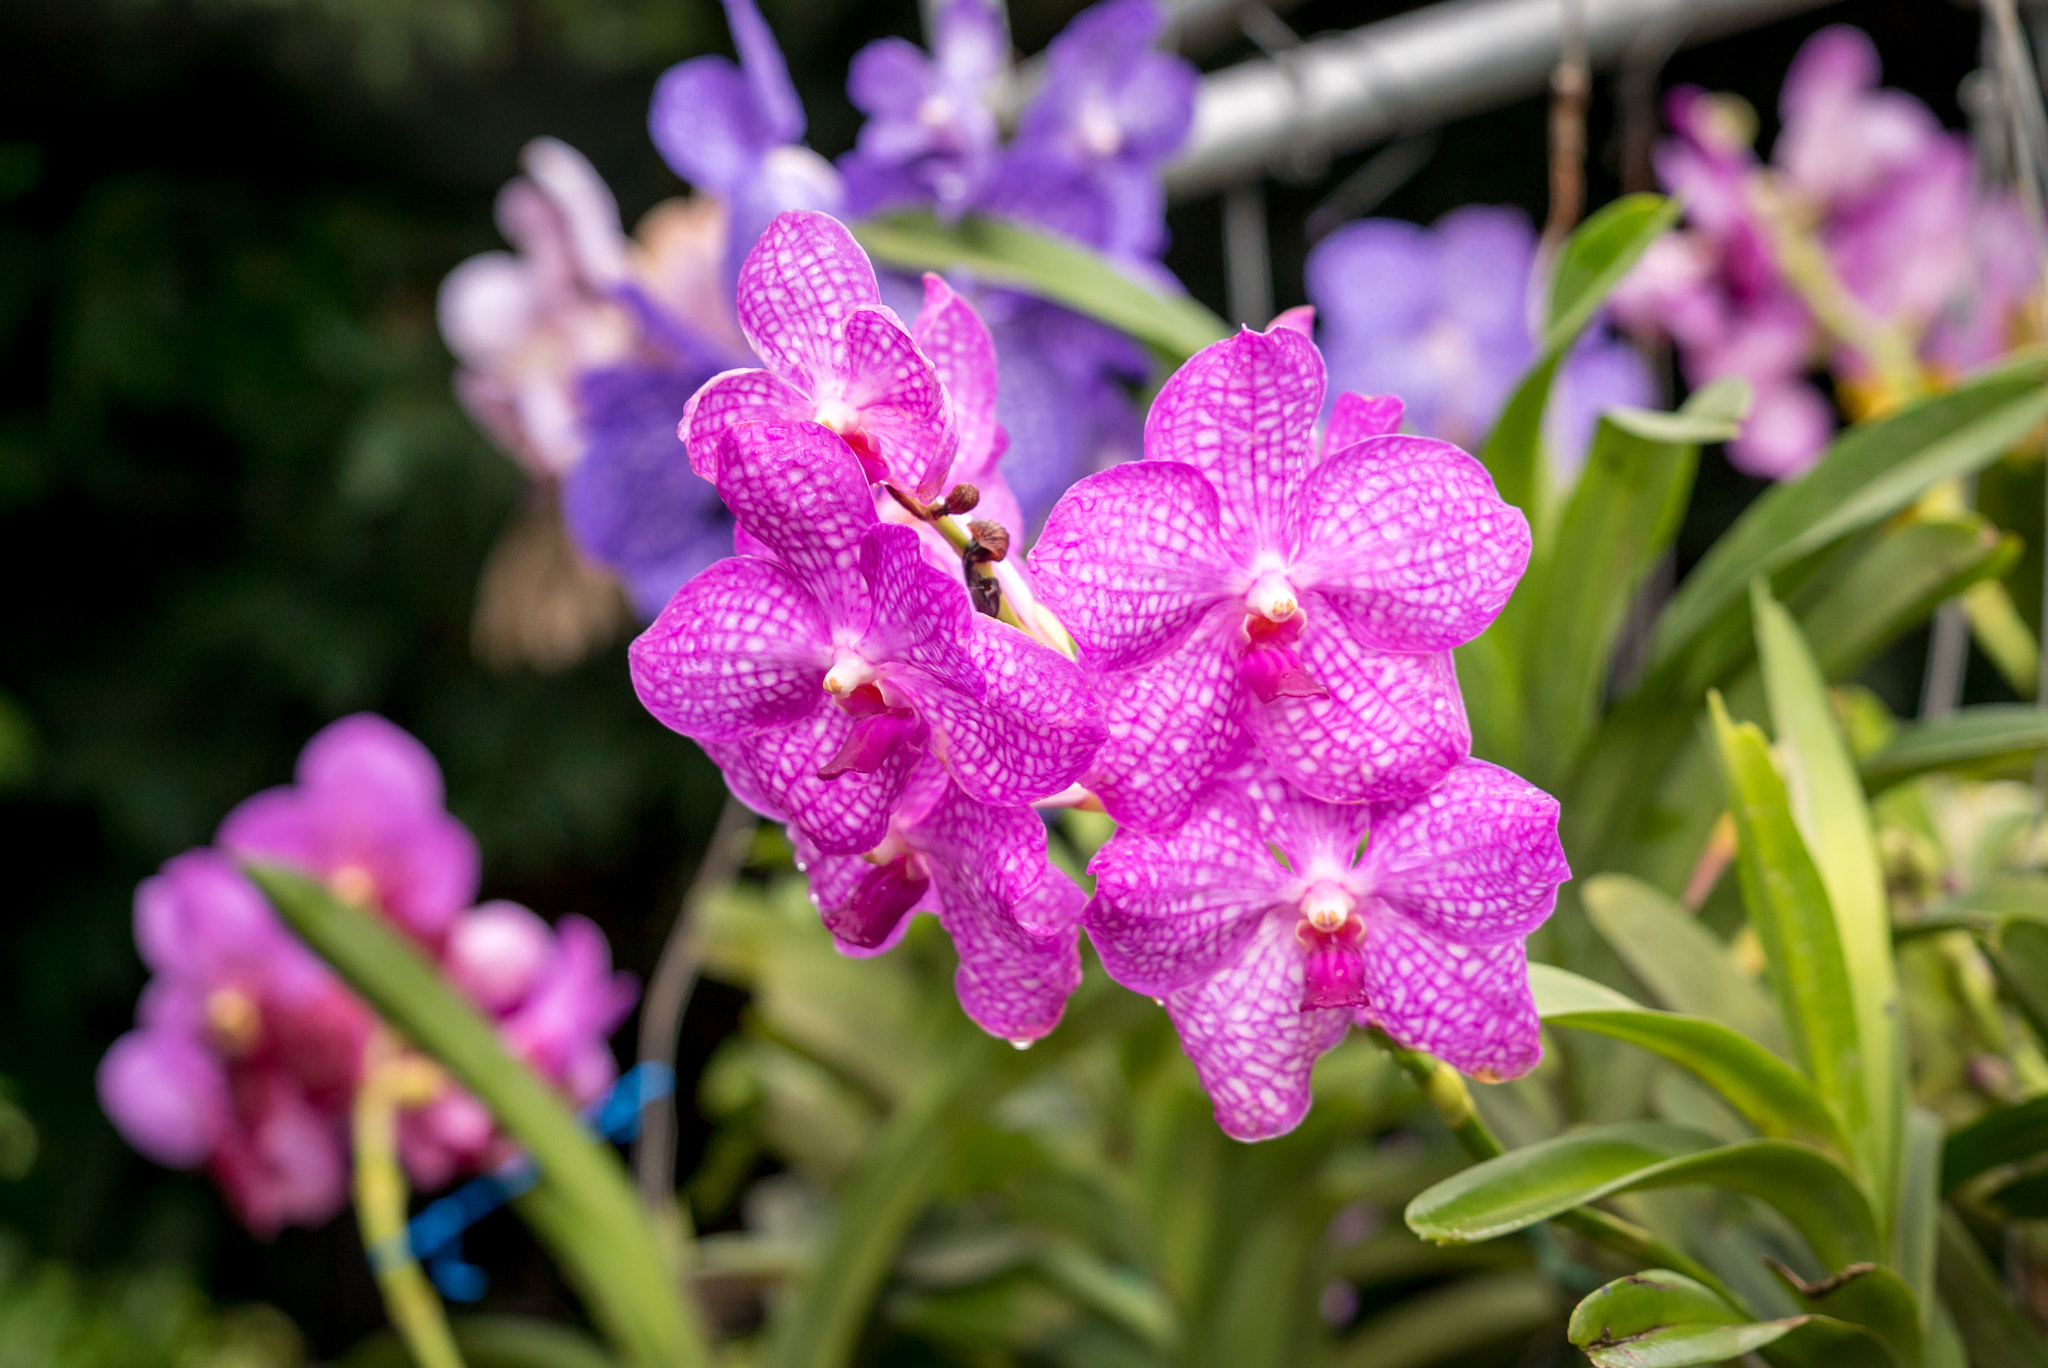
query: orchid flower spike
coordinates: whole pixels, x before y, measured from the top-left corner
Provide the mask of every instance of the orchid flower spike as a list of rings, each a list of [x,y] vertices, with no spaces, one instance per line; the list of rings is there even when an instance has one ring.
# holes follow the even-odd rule
[[[1517,776],[1481,761],[1465,760],[1421,797],[1384,805],[1335,805],[1309,797],[1257,762],[1213,787],[1180,831],[1164,839],[1125,828],[1107,843],[1089,865],[1098,883],[1083,922],[1110,975],[1129,988],[1162,998],[1227,1133],[1246,1141],[1292,1130],[1309,1109],[1311,1067],[1353,1024],[1378,1027],[1404,1046],[1429,1052],[1470,1075],[1493,1082],[1525,1074],[1540,1058],[1537,1019],[1527,980],[1524,938],[1546,919],[1569,872],[1556,832],[1558,804]]]
[[[1215,777],[1253,747],[1289,781],[1330,802],[1389,801],[1429,789],[1469,751],[1470,735],[1449,652],[1480,634],[1504,605],[1528,562],[1531,535],[1522,514],[1499,498],[1483,465],[1449,443],[1397,434],[1399,403],[1350,398],[1336,406],[1320,456],[1312,432],[1324,396],[1324,362],[1308,338],[1286,327],[1245,332],[1200,351],[1163,386],[1146,421],[1145,459],[1081,479],[1055,507],[1029,560],[1039,593],[1079,642],[1081,663],[1103,694],[1109,738],[1087,781],[1118,821],[1161,833],[1176,827]]]
[[[999,806],[1032,802],[1064,789],[1077,779],[1104,737],[1097,704],[1074,663],[1005,624],[974,612],[963,585],[923,560],[914,530],[879,523],[866,477],[839,437],[820,425],[801,423],[738,423],[720,441],[716,466],[720,491],[758,554],[722,561],[684,586],[629,652],[635,687],[644,705],[664,724],[703,743],[743,802],[791,826],[821,852],[857,855],[879,844],[918,759],[929,751],[972,798]]]
[[[737,301],[742,331],[767,368],[731,370],[713,378],[688,402],[679,427],[693,469],[708,479],[719,479],[720,440],[736,423],[816,423],[828,428],[857,456],[868,482],[889,483],[928,502],[939,494],[953,463],[958,440],[950,404],[936,370],[894,312],[883,304],[873,267],[850,233],[829,215],[808,211],[780,213],[748,254],[740,274]]]

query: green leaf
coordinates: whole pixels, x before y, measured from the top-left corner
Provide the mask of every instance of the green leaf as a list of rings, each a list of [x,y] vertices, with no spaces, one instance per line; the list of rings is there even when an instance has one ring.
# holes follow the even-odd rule
[[[2019,442],[2048,412],[2048,362],[2036,353],[1980,374],[1953,389],[1902,408],[1880,420],[1857,425],[1838,438],[1815,468],[1802,478],[1775,486],[1752,505],[1694,569],[1661,615],[1652,637],[1651,668],[1670,661],[1742,595],[1753,576],[1774,572],[1848,534],[1871,525],[1909,505],[1936,481],[1977,471]]]
[[[1994,1168],[2025,1161],[2048,1151],[2048,1093],[1991,1112],[1949,1135],[1944,1145],[1941,1169],[1941,1189],[1946,1194]]]
[[[475,1315],[453,1319],[451,1329],[468,1368],[616,1368],[616,1363],[584,1334],[560,1323],[535,1317],[504,1315]],[[340,1360],[336,1368],[413,1368],[413,1360],[401,1341],[393,1334],[382,1332],[352,1350]]]
[[[413,946],[376,916],[341,902],[295,871],[254,863],[247,871],[283,917],[382,1017],[451,1072],[531,1155],[541,1173],[536,1187],[515,1203],[558,1260],[601,1328],[628,1361],[646,1368],[678,1368],[709,1363],[709,1354],[688,1298],[678,1296],[653,1230],[618,1159],[586,1131],[561,1098],[506,1051],[493,1027],[457,994]]]
[[[1541,425],[1557,368],[1575,340],[1590,322],[1605,298],[1654,239],[1669,228],[1679,213],[1675,202],[1653,195],[1629,195],[1608,205],[1581,224],[1564,243],[1552,276],[1542,345],[1536,359],[1504,407],[1480,454],[1504,499],[1534,514],[1542,490]]]
[[[1177,364],[1232,330],[1191,297],[1162,294],[1119,270],[1095,252],[1071,240],[1036,231],[1007,220],[969,216],[950,226],[923,212],[884,215],[849,225],[860,243],[877,263],[907,271],[969,271],[980,283],[1017,288],[1099,320],[1157,349]]]
[[[1579,1028],[1641,1046],[1689,1070],[1715,1090],[1763,1135],[1807,1143],[1847,1159],[1850,1151],[1836,1123],[1808,1080],[1775,1054],[1720,1023],[1699,1017],[1652,1011],[1599,984],[1548,965],[1531,964],[1530,979],[1540,1016],[1547,1025]]]
[[[1940,1207],[1940,1172],[1943,1155],[1943,1126],[1938,1118],[1923,1108],[1914,1107],[1906,1114],[1891,1264],[1896,1269],[1918,1304],[1930,1315],[1936,1303],[1935,1267]]]
[[[1764,947],[1769,977],[1800,1062],[1866,1164],[1879,1160],[1853,995],[1840,936],[1822,879],[1793,819],[1786,789],[1758,727],[1731,722],[1718,694],[1709,699],[1729,806],[1738,834],[1738,872],[1750,922]]]
[[[1783,1023],[1769,995],[1736,967],[1726,946],[1694,916],[1660,890],[1632,876],[1608,874],[1585,880],[1579,891],[1593,925],[1630,970],[1670,1010],[1715,1020],[1776,1054],[1789,1057]]]
[[[1548,539],[1510,608],[1509,630],[1518,645],[1528,696],[1527,768],[1539,784],[1564,774],[1595,722],[1615,643],[1643,578],[1673,539],[1685,510],[1701,443],[1732,438],[1750,399],[1746,384],[1726,380],[1697,391],[1677,414],[1618,409],[1601,417],[1585,469],[1572,492],[1554,538]]]
[[[1717,1364],[1768,1348],[1773,1363],[1827,1365],[1831,1368],[1894,1368],[1893,1360],[1867,1332],[1825,1316],[1805,1315],[1752,1323],[1705,1286],[1668,1270],[1650,1269],[1610,1283],[1586,1297],[1574,1311],[1567,1329],[1568,1338],[1599,1368],[1685,1368],[1689,1365]]]
[[[1549,1278],[1535,1272],[1504,1272],[1467,1278],[1405,1297],[1342,1338],[1327,1360],[1331,1368],[1422,1368],[1463,1359],[1489,1347],[1525,1338],[1555,1321],[1562,1309],[1558,1292]]]
[[[1577,1131],[1514,1150],[1461,1172],[1417,1196],[1406,1209],[1407,1223],[1420,1237],[1439,1241],[1470,1242],[1496,1238],[1620,1192],[1700,1184],[1729,1188],[1766,1201],[1789,1220],[1830,1270],[1877,1258],[1882,1250],[1870,1205],[1853,1179],[1833,1160],[1803,1145],[1769,1139],[1722,1145],[1705,1133],[1656,1122],[1627,1122]]]
[[[1940,1225],[1937,1258],[1937,1283],[1941,1297],[1965,1343],[1974,1368],[2048,1368],[2048,1345],[2020,1312],[2007,1301],[2001,1280],[1955,1211],[1944,1206]]]
[[[1865,1093],[1865,1176],[1888,1212],[1893,1201],[1905,1094],[1904,1046],[1888,901],[1872,822],[1856,765],[1834,716],[1821,670],[1797,625],[1761,579],[1752,583],[1752,610],[1760,665],[1774,725],[1791,773],[1792,817],[1820,876],[1833,917],[1853,1004]]]
[[[1996,704],[1963,708],[1945,717],[1904,726],[1886,747],[1862,763],[1864,785],[1873,793],[1928,772],[1947,771],[1978,777],[2020,773],[2048,743],[2048,710],[2025,704]]]
[[[1999,917],[1984,940],[1985,948],[2002,985],[2043,1043],[2048,1043],[2048,924],[2037,915],[2018,914]]]

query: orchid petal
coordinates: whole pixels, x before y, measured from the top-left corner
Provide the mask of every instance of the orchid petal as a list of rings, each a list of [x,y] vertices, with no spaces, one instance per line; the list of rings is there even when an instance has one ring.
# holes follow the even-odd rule
[[[1327,698],[1280,697],[1247,708],[1247,724],[1261,751],[1283,776],[1312,795],[1337,804],[1392,800],[1424,791],[1470,751],[1470,731],[1449,653],[1410,655],[1379,652],[1360,643],[1332,609],[1311,593],[1307,607],[1310,623],[1297,648],[1310,675],[1330,690]]]
[[[823,384],[846,373],[845,347],[837,325],[857,307],[880,302],[879,287],[869,260],[848,231],[828,214],[796,209],[778,214],[745,258],[736,289],[737,314],[746,339],[767,366],[799,388],[817,394]]]
[[[877,522],[872,497],[856,458],[834,432],[814,423],[772,424],[748,423],[729,429],[720,449],[718,491],[745,530],[772,553],[821,602],[830,625],[860,631],[868,625],[868,595],[857,569],[861,536]]]
[[[972,306],[936,274],[925,273],[923,306],[911,329],[917,345],[930,360],[953,404],[957,441],[953,478],[978,483],[995,476],[995,465],[1008,443],[995,415],[997,395],[997,354],[990,330]]]
[[[1236,762],[1249,746],[1240,715],[1245,705],[1235,646],[1225,634],[1233,630],[1227,613],[1196,628],[1177,652],[1138,670],[1096,677],[1108,735],[1085,781],[1117,821],[1145,831],[1169,832],[1181,823],[1217,771]]]
[[[1357,1013],[1361,1025],[1376,1025],[1404,1047],[1432,1054],[1466,1074],[1485,1081],[1501,1081],[1525,1075],[1540,1059],[1539,1023],[1528,982],[1526,953],[1520,940],[1481,948],[1442,943],[1396,917],[1371,918],[1365,952],[1367,1005]]]
[[[1091,670],[1122,670],[1145,666],[1181,646],[1193,626],[1231,591],[1237,573],[1223,529],[1224,513],[1216,490],[1204,475],[1185,464],[1145,459],[1081,479],[1058,501],[1028,559],[1040,594],[1080,644],[1084,664]]]
[[[911,666],[933,681],[978,703],[987,688],[981,671],[965,643],[975,614],[962,583],[932,566],[922,555],[923,544],[916,529],[898,524],[880,524],[863,534],[858,560],[874,606],[871,629],[860,643],[868,658]]]
[[[806,718],[789,726],[752,735],[743,740],[700,743],[720,767],[735,795],[762,815],[786,822],[824,853],[856,855],[873,849],[886,835],[889,820],[910,773],[923,754],[915,747],[902,746],[871,773],[849,773],[827,781],[818,777],[819,768],[843,748],[857,721],[837,707],[823,703]]]
[[[1365,862],[1374,893],[1425,933],[1454,943],[1483,946],[1522,940],[1547,918],[1555,904],[1557,886],[1571,876],[1557,833],[1559,806],[1554,798],[1510,772],[1482,761],[1469,759],[1454,767],[1436,787],[1402,809],[1379,809]]]
[[[1439,651],[1463,644],[1484,631],[1508,600],[1527,565],[1531,548],[1530,531],[1522,512],[1500,499],[1483,465],[1450,444],[1417,437],[1391,436],[1370,439],[1335,453],[1311,474],[1302,499],[1301,547],[1291,575],[1300,588],[1319,590],[1326,604],[1342,615],[1359,644],[1379,650],[1411,652]]]
[[[1389,436],[1399,432],[1405,407],[1400,397],[1389,395],[1370,397],[1346,391],[1336,397],[1325,433],[1322,450],[1326,458],[1371,437]]]
[[[1284,544],[1291,529],[1291,497],[1308,471],[1313,445],[1313,426],[1323,404],[1325,369],[1313,342],[1285,326],[1265,334],[1245,329],[1200,351],[1169,378],[1155,399],[1146,422],[1144,443],[1147,459],[1180,461],[1202,470],[1221,498],[1222,526],[1226,532],[1275,549]]]
[[[1295,1128],[1306,1113],[1311,1102],[1310,1080],[1315,1060],[1343,1038],[1350,1014],[1340,1009],[1302,1009],[1305,957],[1288,918],[1267,918],[1236,961],[1212,977],[1167,996],[1165,1006],[1214,1106],[1218,1126],[1234,1138],[1247,1141],[1271,1138]]]
[[[860,411],[860,434],[870,442],[890,477],[928,501],[937,497],[950,470],[958,439],[951,408],[937,372],[893,312],[880,305],[854,308],[844,319],[845,377],[840,397]]]
[[[634,689],[647,710],[669,728],[702,741],[735,740],[755,732],[796,723],[826,702],[822,684],[831,663],[831,629],[817,601],[788,569],[768,562],[736,557],[717,563],[684,586],[628,651]]]
[[[735,369],[716,375],[693,394],[683,409],[677,431],[692,469],[703,478],[716,481],[719,446],[723,435],[730,427],[743,422],[793,423],[813,420],[817,409],[811,397],[770,371],[759,369]]]

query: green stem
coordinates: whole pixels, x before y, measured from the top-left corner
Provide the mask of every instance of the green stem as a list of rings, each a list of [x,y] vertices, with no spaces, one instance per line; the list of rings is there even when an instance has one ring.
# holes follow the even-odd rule
[[[419,1368],[465,1368],[442,1304],[405,1241],[407,1226],[407,1190],[396,1152],[399,1100],[423,1063],[404,1059],[388,1033],[378,1030],[367,1047],[362,1081],[352,1106],[354,1197],[359,1233],[392,1323]]]
[[[1423,1094],[1465,1152],[1478,1164],[1505,1154],[1505,1148],[1479,1115],[1465,1079],[1453,1068],[1430,1055],[1398,1045],[1381,1031],[1373,1030],[1372,1035]],[[1682,1252],[1668,1245],[1646,1228],[1592,1207],[1582,1207],[1553,1217],[1555,1224],[1648,1265],[1678,1272],[1707,1286],[1747,1314],[1745,1306],[1716,1274]]]
[[[1926,378],[1915,355],[1911,338],[1898,326],[1876,318],[1843,284],[1818,242],[1798,222],[1778,191],[1761,189],[1756,196],[1783,274],[1826,332],[1839,344],[1864,357],[1896,405],[1926,392]]]

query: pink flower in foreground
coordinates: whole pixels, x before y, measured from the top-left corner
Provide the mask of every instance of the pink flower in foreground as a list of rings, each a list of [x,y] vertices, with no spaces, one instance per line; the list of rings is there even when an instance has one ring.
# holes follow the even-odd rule
[[[689,402],[679,428],[694,470],[716,481],[722,433],[743,422],[816,422],[834,431],[853,450],[870,482],[890,482],[929,501],[942,490],[958,443],[949,403],[936,371],[895,313],[883,305],[872,264],[848,231],[830,216],[813,211],[790,211],[777,215],[744,260],[736,290],[741,329],[766,368],[728,371],[711,379]]]
[[[333,722],[310,740],[298,759],[294,784],[264,791],[240,803],[221,824],[219,843],[238,857],[283,862],[321,880],[342,900],[380,910],[421,940],[436,941],[458,911],[474,902],[479,876],[479,851],[471,832],[444,809],[441,770],[423,745],[387,720],[365,712]]]
[[[835,434],[814,423],[744,423],[727,430],[717,460],[719,489],[758,555],[723,560],[685,585],[629,651],[634,684],[643,704],[667,726],[704,744],[744,802],[793,827],[822,852],[856,855],[879,843],[918,758],[929,751],[971,797],[997,806],[1032,802],[1063,790],[1078,777],[1104,735],[1095,699],[1072,662],[1003,623],[973,612],[963,584],[927,563],[912,529],[878,523],[867,479]]]
[[[1045,823],[1028,807],[989,807],[970,798],[929,759],[915,772],[880,847],[863,856],[821,854],[798,837],[798,865],[809,877],[812,895],[841,951],[862,956],[892,948],[916,910],[935,913],[959,953],[955,990],[967,1015],[990,1033],[1014,1040],[1034,1039],[1052,1030],[1082,974],[1076,935],[1086,895],[1047,860]]]
[[[1309,1108],[1312,1065],[1353,1024],[1377,1026],[1402,1045],[1427,1051],[1474,1077],[1497,1081],[1526,1073],[1540,1058],[1537,1020],[1527,981],[1523,939],[1546,918],[1569,871],[1556,835],[1557,802],[1506,770],[1467,759],[1422,797],[1387,805],[1334,805],[1310,798],[1259,766],[1233,775],[1209,791],[1192,817],[1170,838],[1122,830],[1091,861],[1098,886],[1083,921],[1111,976],[1127,987],[1162,998],[1227,1133],[1247,1141],[1293,1129]]]
[[[1030,558],[1039,593],[1080,643],[1082,664],[1103,692],[1109,738],[1087,781],[1118,820],[1152,831],[1171,830],[1215,776],[1253,746],[1288,780],[1329,801],[1386,800],[1426,790],[1469,750],[1470,734],[1448,651],[1480,634],[1504,605],[1528,562],[1531,536],[1521,512],[1501,501],[1481,464],[1449,443],[1398,435],[1399,402],[1357,400],[1339,407],[1320,456],[1311,433],[1324,396],[1324,365],[1312,342],[1280,326],[1266,333],[1245,332],[1198,352],[1161,389],[1145,425],[1146,458],[1080,480],[1055,507]]]

